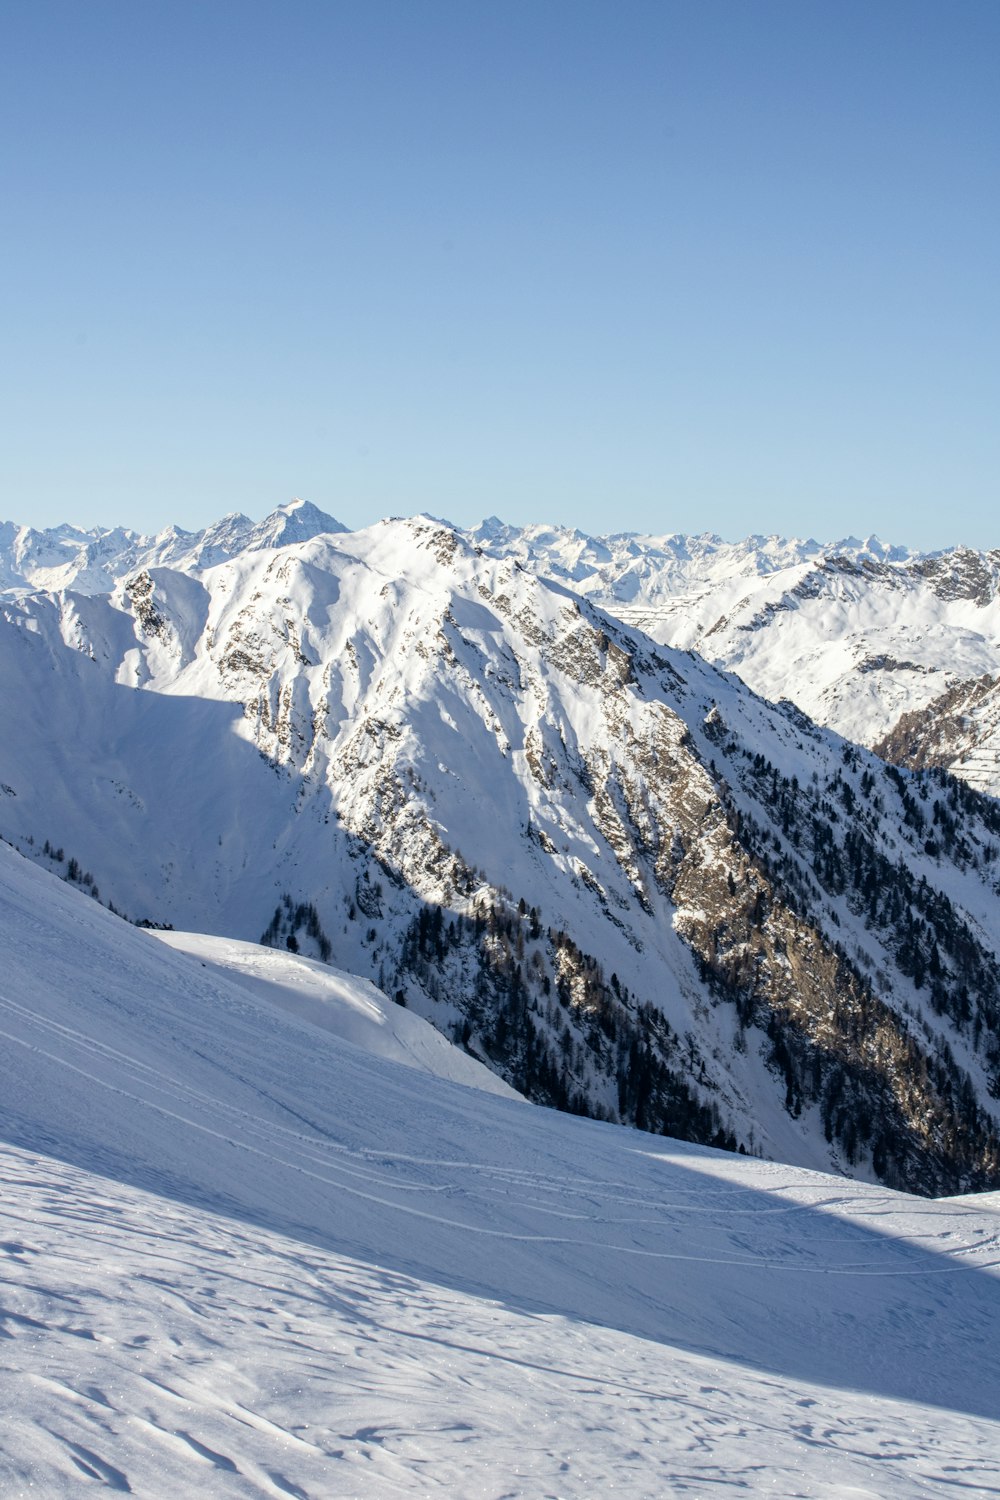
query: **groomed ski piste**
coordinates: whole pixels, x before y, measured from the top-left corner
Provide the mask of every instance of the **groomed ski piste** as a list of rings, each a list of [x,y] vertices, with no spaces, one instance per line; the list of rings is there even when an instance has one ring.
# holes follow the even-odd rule
[[[1000,1204],[995,1196],[937,1202],[549,1112],[526,1103],[371,986],[299,959],[223,940],[139,931],[0,845],[2,1262],[0,1495],[60,1497],[112,1491],[148,1497],[515,1497],[737,1495],[840,1497],[1000,1494]]]

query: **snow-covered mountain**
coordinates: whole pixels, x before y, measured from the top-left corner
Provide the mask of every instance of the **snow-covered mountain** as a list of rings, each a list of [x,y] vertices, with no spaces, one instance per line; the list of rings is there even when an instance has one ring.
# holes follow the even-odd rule
[[[595,1496],[707,1495],[721,1488],[774,1497],[993,1493],[999,1482],[1000,1363],[996,1333],[1000,1224],[996,1195],[937,1203],[561,1115],[475,1088],[483,1071],[432,1035],[365,985],[279,955],[184,937],[175,952],[0,845],[0,1160],[4,1176],[0,1492],[62,1499],[100,1488],[152,1500],[414,1495]],[[409,1067],[384,1052],[384,1028],[395,1031]]]
[[[715,536],[612,534],[594,538],[574,529],[544,526],[512,527],[493,517],[463,535],[473,545],[563,583],[660,643],[693,650],[741,676],[756,692],[776,702],[788,698],[819,723],[904,764],[944,766],[981,791],[1000,796],[1000,747],[993,710],[954,714],[953,705],[969,698],[979,705],[984,677],[1000,676],[1000,551],[979,553],[963,546],[931,555],[852,536],[833,543],[755,536],[730,544]],[[103,595],[142,568],[165,567],[193,574],[250,550],[269,549],[345,530],[339,521],[297,499],[256,524],[236,513],[195,534],[171,527],[152,538],[124,529],[59,527],[44,532],[6,522],[0,526],[0,592],[14,598],[39,589]]]
[[[754,536],[732,545],[714,537],[609,535],[594,539],[572,529],[535,526],[514,529],[492,518],[469,534],[483,548],[568,584],[627,623],[636,625],[658,642],[696,651],[740,675],[755,691],[772,700],[790,699],[813,719],[864,745],[890,746],[902,758],[910,738],[905,726],[894,734],[904,716],[921,714],[930,734],[914,764],[942,764],[983,791],[1000,796],[1000,760],[993,716],[972,714],[959,726],[951,713],[945,734],[934,728],[952,700],[972,694],[984,674],[1000,675],[1000,550],[980,553],[964,547],[929,555],[851,537],[832,544]]]
[[[926,1191],[957,1191],[1000,1182],[1000,932],[997,919],[999,812],[994,802],[934,773],[905,774],[812,724],[790,705],[775,707],[694,655],[658,646],[567,589],[425,517],[238,555],[197,571],[148,566],[122,580],[110,595],[34,594],[7,602],[0,628],[0,689],[19,712],[0,742],[0,834],[132,918],[293,948],[371,978],[531,1098],[592,1115]]]
[[[143,567],[170,566],[187,572],[216,564],[242,552],[278,547],[322,534],[345,531],[342,524],[307,501],[296,498],[257,523],[241,513],[229,514],[200,532],[188,532],[173,526],[151,537],[120,527],[83,529],[68,525],[42,530],[0,522],[0,590],[15,596],[37,590],[71,590],[88,595],[108,593],[120,579]]]

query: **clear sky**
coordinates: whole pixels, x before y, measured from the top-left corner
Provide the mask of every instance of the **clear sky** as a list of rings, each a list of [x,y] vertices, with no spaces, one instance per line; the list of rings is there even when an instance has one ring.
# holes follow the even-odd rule
[[[298,493],[353,525],[425,509],[467,524],[486,514],[607,529],[879,535],[916,546],[1000,545],[1000,0],[196,0],[10,0],[0,8],[0,349],[0,516],[39,524],[201,525],[234,508],[258,516]]]

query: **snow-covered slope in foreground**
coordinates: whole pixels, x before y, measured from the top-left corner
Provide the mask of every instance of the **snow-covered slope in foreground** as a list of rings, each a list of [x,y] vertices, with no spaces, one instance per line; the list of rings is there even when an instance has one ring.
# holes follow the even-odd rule
[[[145,1496],[459,1496],[706,1495],[720,1488],[777,1496],[897,1496],[994,1493],[1000,1484],[1000,1219],[993,1198],[936,1203],[564,1116],[461,1086],[365,1052],[137,930],[0,847],[0,1024],[4,1037],[0,1115],[4,1196],[0,1493],[79,1496],[87,1485]]]
[[[247,942],[197,933],[169,931],[156,932],[156,936],[175,950],[196,957],[202,966],[227,977],[234,977],[259,1000],[283,1014],[295,1017],[379,1056],[423,1069],[433,1075],[508,1098],[522,1097],[494,1073],[448,1041],[431,1024],[393,1002],[369,980],[331,968],[321,962]]]

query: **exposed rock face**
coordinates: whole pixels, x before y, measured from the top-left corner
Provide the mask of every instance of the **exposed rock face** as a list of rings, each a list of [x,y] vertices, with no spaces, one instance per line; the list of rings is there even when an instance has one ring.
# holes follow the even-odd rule
[[[64,872],[70,856],[109,901],[132,916],[292,945],[362,974],[433,1020],[530,1097],[582,1112],[935,1192],[1000,1183],[1000,982],[996,805],[938,773],[905,774],[813,725],[797,708],[765,704],[734,678],[624,626],[566,588],[471,545],[455,530],[423,518],[241,555],[197,574],[146,567],[105,599],[38,596],[9,606],[0,638],[0,688],[26,705],[16,742],[0,743],[0,833]]]
[[[903,714],[892,730],[874,745],[876,753],[895,764],[916,769],[935,767],[946,769],[978,789],[995,795],[1000,784],[1000,678],[987,673],[977,679],[956,683],[924,708]]]

